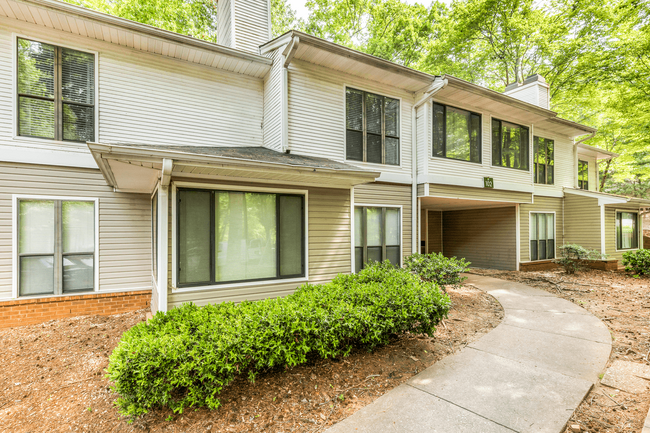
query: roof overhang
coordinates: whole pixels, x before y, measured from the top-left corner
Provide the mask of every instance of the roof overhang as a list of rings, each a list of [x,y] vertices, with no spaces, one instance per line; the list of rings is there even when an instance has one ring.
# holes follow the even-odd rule
[[[92,10],[87,8],[56,0],[1,0],[0,5],[0,17],[6,17],[20,21],[130,48],[228,71],[261,78],[271,69],[272,60],[263,56],[227,47],[133,21]]]
[[[617,195],[594,191],[591,191],[573,188],[564,188],[565,194],[570,194],[593,198],[598,200],[598,206],[617,205],[628,204],[637,205],[641,208],[650,207],[650,200]]]
[[[355,185],[373,182],[381,173],[357,169],[336,169],[305,165],[295,165],[291,163],[275,162],[201,154],[190,151],[168,150],[161,146],[154,148],[146,146],[92,143],[87,143],[88,147],[107,183],[119,191],[137,193],[152,193],[159,180],[181,179],[190,180],[223,180],[311,186],[333,188],[349,188]]]
[[[605,160],[614,158],[619,156],[619,153],[612,152],[582,143],[578,143],[577,146],[579,155],[583,155],[595,158],[597,160]]]

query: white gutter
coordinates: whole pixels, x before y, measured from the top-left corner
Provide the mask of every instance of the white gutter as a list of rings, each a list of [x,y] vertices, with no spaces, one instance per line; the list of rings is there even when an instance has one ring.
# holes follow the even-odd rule
[[[418,238],[418,221],[419,215],[416,213],[418,208],[417,203],[417,157],[418,151],[417,128],[417,108],[424,104],[434,95],[448,85],[448,80],[437,77],[431,86],[425,91],[423,97],[413,105],[412,112],[412,200],[411,204],[412,218],[411,230],[412,242],[412,253],[419,253]]]

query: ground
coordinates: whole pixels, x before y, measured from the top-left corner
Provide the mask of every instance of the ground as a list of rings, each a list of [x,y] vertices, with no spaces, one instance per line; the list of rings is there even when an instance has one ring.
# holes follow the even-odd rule
[[[43,324],[0,330],[0,432],[59,432],[78,431],[99,433],[110,432],[200,432],[207,431],[244,432],[253,431],[276,432],[318,432],[349,415],[447,355],[460,349],[495,327],[503,317],[502,309],[494,298],[471,287],[448,289],[453,305],[448,319],[440,325],[433,338],[417,335],[404,335],[372,353],[362,350],[355,351],[347,358],[317,361],[291,369],[260,375],[254,384],[241,379],[228,387],[222,395],[223,406],[215,411],[201,409],[177,415],[168,410],[157,410],[130,424],[121,419],[113,403],[116,399],[104,374],[110,352],[117,344],[122,333],[145,318],[146,310],[107,317],[91,316],[51,321]]]
[[[608,363],[608,367],[616,360],[630,361],[650,365],[650,277],[637,278],[623,272],[584,270],[574,275],[567,275],[563,271],[527,272],[515,272],[487,270],[472,270],[476,273],[519,282],[548,291],[572,302],[586,309],[599,318],[608,326],[612,335],[612,352]],[[632,394],[611,388],[599,383],[592,390],[574,413],[568,425],[581,425],[581,431],[593,433],[622,433],[641,432],[650,404],[650,392],[639,394]],[[573,432],[568,427],[566,432]]]

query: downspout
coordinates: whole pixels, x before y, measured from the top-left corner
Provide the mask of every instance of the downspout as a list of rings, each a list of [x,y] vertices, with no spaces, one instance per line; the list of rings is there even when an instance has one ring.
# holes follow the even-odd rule
[[[288,88],[289,84],[288,79],[288,68],[296,53],[300,42],[298,36],[294,36],[283,51],[282,56],[283,63],[282,66],[282,88],[281,123],[281,151],[288,153],[291,151],[288,137]]]
[[[173,166],[173,160],[169,159],[164,159],[162,165],[160,186],[158,194],[158,272],[157,280],[158,286],[158,311],[166,312],[168,309],[168,286],[169,230],[169,206],[171,205],[170,194],[170,189],[171,177]]]
[[[412,221],[411,226],[412,248],[412,253],[420,252],[417,244],[419,228],[418,227],[418,221],[419,215],[416,214],[418,208],[417,191],[417,158],[418,150],[417,127],[417,109],[425,103],[439,91],[448,85],[448,80],[437,76],[431,86],[425,91],[423,97],[413,105],[412,112],[412,194],[411,211]]]

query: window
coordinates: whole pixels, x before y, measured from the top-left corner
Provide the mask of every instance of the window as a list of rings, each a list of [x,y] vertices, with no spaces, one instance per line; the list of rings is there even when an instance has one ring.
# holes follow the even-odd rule
[[[94,290],[95,236],[95,203],[90,201],[42,200],[20,199],[18,203],[18,283],[20,296],[39,295],[59,295],[63,293],[90,291]]]
[[[155,193],[152,197],[151,206],[152,233],[152,272],[154,281],[157,283],[158,275],[157,277],[158,245],[158,193],[157,189]]]
[[[376,207],[355,207],[355,272],[361,271],[366,263],[373,261],[383,261],[388,260],[397,266],[401,266],[400,251],[401,247],[400,220],[400,210],[396,208]]]
[[[82,142],[94,141],[95,86],[94,55],[65,48],[18,38],[18,75],[17,79],[18,103],[18,112],[17,127],[18,135],[51,139]]]
[[[346,92],[346,159],[381,164],[400,165],[399,153],[400,143],[400,100],[348,88]]]
[[[177,235],[178,271],[178,286],[182,287],[223,283],[301,277],[305,275],[304,262],[305,251],[304,230],[304,196],[296,195],[231,191],[216,191],[179,189],[177,201],[178,231]]]
[[[530,213],[530,261],[551,259],[555,257],[555,233],[554,214],[550,213]]]
[[[588,162],[580,160],[578,162],[578,185],[580,189],[589,190],[588,175]]]
[[[634,249],[638,248],[638,238],[639,236],[637,224],[638,217],[638,213],[634,212],[616,212],[616,244],[617,250]]]
[[[534,182],[540,184],[545,184],[552,185],[554,182],[554,141],[552,140],[539,137],[534,137],[534,153],[535,157],[534,162]]]
[[[433,103],[433,156],[480,163],[481,161],[481,115],[456,108]]]
[[[492,123],[492,165],[506,167],[524,170],[529,170],[529,132],[528,128],[522,126],[499,120],[493,118]]]

